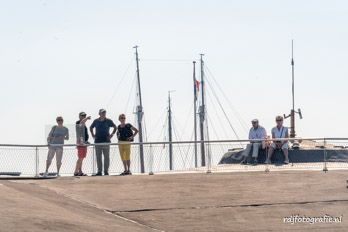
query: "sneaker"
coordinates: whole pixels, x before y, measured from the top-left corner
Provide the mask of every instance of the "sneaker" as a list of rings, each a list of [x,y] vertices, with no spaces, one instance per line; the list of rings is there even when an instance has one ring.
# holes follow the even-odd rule
[[[43,175],[44,178],[47,178],[48,176],[48,172],[45,172]]]
[[[265,162],[265,164],[271,164],[271,160],[269,159],[268,158]]]
[[[88,176],[88,175],[82,172],[77,174],[79,175],[77,176]]]
[[[127,171],[125,171],[121,173],[120,176],[124,176],[127,175]]]
[[[104,175],[107,176],[110,174],[108,172],[104,172]]]
[[[259,163],[258,162],[256,158],[254,159],[253,160],[251,164],[254,166],[255,166]]]
[[[243,165],[247,165],[247,159],[246,158],[242,160],[240,164]]]
[[[74,173],[74,176],[79,176],[79,173]]]
[[[126,173],[126,175],[132,175],[131,171],[129,169]]]
[[[103,173],[99,172],[94,175],[96,176],[102,176],[102,174]]]
[[[284,162],[284,164],[289,164],[289,159],[285,159]]]

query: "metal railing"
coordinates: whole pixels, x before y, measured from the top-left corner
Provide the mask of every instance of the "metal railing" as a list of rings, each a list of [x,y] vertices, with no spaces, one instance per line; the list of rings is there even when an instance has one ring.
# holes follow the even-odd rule
[[[291,149],[290,158],[290,165],[281,165],[281,163],[269,164],[263,164],[260,159],[258,165],[240,165],[241,155],[246,145],[251,142],[262,142],[271,143],[273,139],[263,140],[236,140],[192,141],[184,141],[172,142],[173,150],[173,170],[169,170],[169,142],[155,142],[131,143],[131,169],[133,173],[141,173],[140,165],[139,146],[141,143],[144,147],[145,173],[178,172],[203,172],[246,171],[265,171],[288,170],[321,170],[326,171],[334,169],[348,169],[348,138],[297,138],[290,141],[301,141],[299,150]],[[48,145],[34,145],[0,144],[0,175],[13,174],[19,174],[23,176],[32,176],[39,177],[45,170],[48,149]],[[76,144],[65,144],[64,148],[62,165],[60,175],[73,175],[77,158],[77,153]],[[110,143],[110,163],[109,174],[118,174],[123,172],[123,165],[119,154],[118,143]],[[96,165],[95,148],[96,144],[89,144],[87,150],[87,155],[84,161],[83,167],[83,171],[90,175],[96,174]],[[206,166],[201,166],[200,147],[200,143],[204,143],[206,147]],[[195,160],[194,145],[197,144],[197,160],[198,166],[195,166]],[[55,157],[49,171],[55,172]],[[310,156],[308,160],[300,161],[305,156]],[[259,152],[265,154],[269,153],[267,149]],[[228,159],[231,162],[221,162]]]

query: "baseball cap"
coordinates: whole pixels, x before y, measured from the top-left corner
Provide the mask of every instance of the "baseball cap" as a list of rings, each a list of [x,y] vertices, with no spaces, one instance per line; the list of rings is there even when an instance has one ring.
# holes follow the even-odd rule
[[[99,112],[100,113],[106,112],[106,110],[104,109],[100,109]]]
[[[254,123],[258,123],[258,119],[254,119],[250,122]]]
[[[80,111],[79,116],[85,116],[88,115],[84,112],[81,112]]]

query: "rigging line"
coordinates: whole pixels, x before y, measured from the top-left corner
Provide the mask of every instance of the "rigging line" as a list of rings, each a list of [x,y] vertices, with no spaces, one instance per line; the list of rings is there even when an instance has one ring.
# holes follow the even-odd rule
[[[186,168],[185,162],[183,158],[182,153],[181,147],[179,144],[178,147],[181,159],[184,165],[184,168]],[[179,137],[176,132],[176,130],[177,132],[176,127],[173,127],[174,134],[177,140],[177,141],[181,141]],[[174,120],[175,122],[175,119]]]
[[[180,63],[190,63],[191,65],[192,61],[191,59],[159,59],[145,58],[144,60],[144,58],[140,60],[143,62],[165,62]]]
[[[116,94],[117,92],[118,94],[118,90],[123,82],[129,71],[130,67],[133,62],[133,57],[132,57],[122,77],[117,84],[115,89],[114,90],[112,95],[108,102],[107,107],[107,109],[110,105]]]
[[[208,85],[209,83],[210,88],[212,91],[212,92],[216,99],[218,104],[220,107],[223,113],[226,118],[228,123],[229,123],[230,128],[231,128],[235,135],[238,140],[240,139],[236,131],[232,125],[232,124],[229,119],[226,112],[225,111],[221,103],[218,98],[217,99],[216,93],[214,89],[208,80],[208,78],[206,78]]]
[[[160,137],[164,138],[165,136],[165,134],[166,130],[165,130],[167,127],[168,118],[166,116],[164,122],[164,123],[160,132],[159,136],[157,140],[158,141],[162,138]]]
[[[147,128],[146,123],[145,112],[143,115],[143,123],[144,127],[145,141],[148,141]]]
[[[164,118],[165,114],[166,116],[166,111],[163,111],[162,113],[155,122],[156,122],[157,125],[157,122],[161,122],[163,121],[163,117],[166,124],[167,117]],[[148,137],[150,139],[154,136],[153,133],[154,135],[154,130],[153,130],[149,132]],[[162,130],[159,132],[162,133]],[[159,137],[157,141],[160,139]],[[165,125],[164,123],[163,126]],[[161,133],[160,135],[162,135]]]
[[[227,96],[223,90],[221,86],[216,79],[210,70],[206,65],[205,67],[209,74],[212,78],[216,85],[217,85],[223,96],[230,106],[232,110],[236,113],[237,117],[237,118],[245,131],[247,131],[247,125],[245,121],[243,119],[240,114],[235,108],[232,104],[230,100]]]
[[[217,132],[215,128],[213,126],[213,129],[212,129],[214,133],[217,138],[218,141],[220,139],[217,137],[219,137]],[[224,153],[222,146],[223,145],[218,144],[216,145],[220,145],[218,147],[220,148],[222,153]],[[207,115],[207,121],[210,122],[211,122],[211,118]]]
[[[243,128],[244,132],[246,132],[248,131],[246,122],[245,121],[241,116],[240,114],[235,108],[232,104],[230,100],[229,100],[227,96],[222,89],[222,88],[218,83],[214,77],[213,75],[211,76],[213,81],[215,82],[218,87],[220,91],[221,93],[222,91],[223,96],[236,116],[237,119],[239,123],[242,127],[242,130]]]
[[[237,110],[235,110],[231,103],[226,99],[228,102],[232,110],[236,115],[236,117],[239,123],[242,127],[245,133],[247,131],[245,121],[242,119]],[[207,77],[207,82],[209,82],[210,82],[211,88],[212,88],[215,96],[218,102],[221,102],[220,101],[215,90],[210,81],[210,78]],[[229,121],[229,118],[226,119]],[[221,105],[222,107],[222,104],[220,103]],[[221,89],[220,91],[222,91]]]
[[[195,103],[196,102],[192,102],[191,105],[189,112],[185,120],[184,127],[183,126],[182,131],[185,131],[185,127],[186,128],[191,115],[192,115],[193,109],[195,107],[193,107]]]
[[[128,112],[127,111],[129,105],[130,99],[133,93],[133,89],[135,85],[136,79],[136,75],[135,75],[132,82],[131,87],[127,100],[124,112]]]
[[[218,120],[216,121],[222,122],[222,121],[218,113],[218,111],[213,101],[209,99],[211,99],[212,98],[210,92],[210,90],[205,92],[207,92],[208,99],[211,101],[211,105],[214,107],[212,107],[214,110],[216,117],[218,117]],[[221,127],[226,137],[230,137],[229,136],[224,126],[220,124]],[[211,125],[214,127],[214,126],[212,123]],[[219,137],[216,138],[219,139]]]
[[[186,163],[187,161],[187,157],[189,153],[190,155],[190,151],[192,147],[193,147],[191,143],[190,142],[187,146],[187,150],[185,154],[186,154],[185,159],[184,163],[185,162]],[[191,141],[193,140],[194,132],[193,130],[191,134],[190,141]],[[191,162],[194,163],[194,153],[191,157]],[[194,167],[194,164],[193,165]]]

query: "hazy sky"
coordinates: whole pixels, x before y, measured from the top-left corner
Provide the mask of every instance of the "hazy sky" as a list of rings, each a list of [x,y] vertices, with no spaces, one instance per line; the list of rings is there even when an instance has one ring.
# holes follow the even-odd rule
[[[165,119],[168,90],[176,90],[172,95],[174,119],[177,136],[181,139],[190,139],[192,132],[192,60],[199,58],[199,53],[205,53],[204,59],[211,74],[207,75],[212,84],[214,77],[227,97],[228,101],[215,83],[214,87],[231,122],[241,138],[246,137],[246,131],[241,125],[240,120],[249,127],[250,119],[257,118],[270,131],[276,115],[290,112],[291,100],[291,38],[295,41],[296,108],[302,108],[304,119],[298,122],[298,135],[304,137],[347,137],[347,127],[345,123],[348,112],[346,107],[348,76],[348,5],[347,1],[291,0],[247,1],[203,1],[162,1],[150,0],[146,1],[60,0],[0,0],[0,71],[1,85],[0,98],[1,110],[0,143],[45,143],[45,126],[55,123],[56,115],[63,115],[66,124],[73,124],[82,109],[96,118],[98,109],[105,107],[110,118],[116,121],[119,113],[125,112],[130,121],[134,122],[135,91],[134,87],[135,67],[133,46],[139,44],[140,68],[147,133],[149,140],[164,140],[163,126]],[[211,138],[228,139],[236,138],[215,100],[211,87],[207,86],[208,96],[207,108],[209,114]]]

